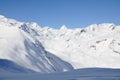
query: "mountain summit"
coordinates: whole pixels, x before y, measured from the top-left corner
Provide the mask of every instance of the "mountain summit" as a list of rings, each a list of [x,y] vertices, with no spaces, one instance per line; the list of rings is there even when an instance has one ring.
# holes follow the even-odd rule
[[[31,71],[39,72],[44,73],[55,72],[59,72],[71,70],[74,68],[76,69],[83,68],[95,67],[110,68],[120,68],[120,26],[116,26],[115,24],[108,23],[91,25],[85,28],[68,29],[66,26],[62,26],[59,30],[47,27],[40,27],[37,23],[33,22],[30,23],[20,22],[13,19],[9,19],[4,17],[5,16],[0,16],[0,59],[8,62],[13,63],[18,66],[20,66],[20,69],[23,68],[22,70],[27,69]],[[8,65],[11,66],[13,65]]]

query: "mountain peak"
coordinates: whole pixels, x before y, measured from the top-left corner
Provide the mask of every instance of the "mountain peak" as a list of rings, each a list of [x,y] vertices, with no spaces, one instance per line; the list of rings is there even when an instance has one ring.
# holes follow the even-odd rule
[[[8,20],[5,16],[1,15],[0,16],[0,21],[5,22],[9,21]]]
[[[4,16],[2,15],[0,15],[0,18],[4,18]]]
[[[68,29],[66,25],[62,25],[60,29],[61,30],[67,30]]]
[[[31,22],[30,21],[29,26],[35,27],[40,26],[35,22]]]

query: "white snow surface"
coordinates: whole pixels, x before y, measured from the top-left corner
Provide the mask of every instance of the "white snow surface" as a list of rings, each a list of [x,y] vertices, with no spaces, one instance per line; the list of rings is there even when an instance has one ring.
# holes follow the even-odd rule
[[[3,58],[5,60],[5,64],[7,59],[9,61],[7,61],[10,65],[12,62],[20,66],[25,68],[30,69],[36,72],[46,73],[55,72],[59,72],[71,70],[73,69],[71,65],[54,55],[49,52],[46,51],[42,45],[33,35],[37,35],[37,30],[39,30],[39,28],[37,24],[32,22],[33,23],[27,23],[19,22],[15,20],[5,18],[4,16],[0,16],[0,62]],[[30,30],[29,31],[29,32],[26,31]],[[6,67],[7,66],[3,65],[4,66]],[[8,66],[9,67],[13,65]],[[1,64],[0,66],[2,66]]]
[[[120,68],[120,26],[117,26],[111,23],[103,23],[105,24],[101,24],[97,25],[98,24],[91,25],[85,28],[68,29],[66,26],[63,26],[58,30],[51,28],[42,28],[39,33],[41,35],[35,37],[42,43],[46,50],[54,54],[59,57],[63,60],[71,64],[75,69],[92,67],[96,67],[111,68]]]
[[[120,69],[113,69],[105,68],[107,69],[103,68],[89,68],[87,69],[82,69],[74,70],[66,72],[52,73],[48,74],[32,73],[24,74],[26,73],[16,73],[18,74],[14,73],[1,73],[0,71],[0,80],[120,80]]]
[[[44,73],[60,71],[65,71],[72,70],[72,65],[75,69],[84,68],[94,67],[109,68],[120,68],[120,26],[117,26],[112,23],[96,24],[91,25],[85,28],[81,28],[69,29],[64,25],[59,29],[55,29],[48,27],[40,27],[37,23],[33,22],[29,23],[21,22],[11,19],[9,19],[3,16],[0,16],[0,59],[6,59],[14,62],[21,66],[35,71],[38,72]]]

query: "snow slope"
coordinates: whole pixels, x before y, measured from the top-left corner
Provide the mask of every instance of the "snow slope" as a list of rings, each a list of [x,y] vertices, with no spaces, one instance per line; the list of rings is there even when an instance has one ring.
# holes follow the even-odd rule
[[[40,32],[39,31],[40,37],[36,36],[37,39],[41,41],[46,50],[52,53],[69,63],[76,69],[80,68],[95,67],[113,68],[120,68],[120,26],[117,26],[113,24],[103,23],[105,24],[101,24],[97,25],[98,24],[91,25],[85,28],[68,29],[66,26],[63,26],[58,30],[51,28],[48,27],[42,28]]]
[[[26,74],[24,73],[16,73],[18,74],[12,73],[4,73],[4,74],[0,72],[0,80],[120,80],[120,69],[116,69],[102,68],[87,68],[85,69],[80,69],[66,72],[56,73],[47,74],[33,73]]]
[[[10,72],[15,73],[32,73],[30,72],[34,73],[33,72],[35,73],[35,71],[30,70],[26,68],[20,66],[13,62],[9,60],[4,59],[0,59],[0,73],[12,73]]]
[[[49,52],[46,51],[42,45],[33,35],[33,34],[36,35],[34,30],[32,30],[33,26],[37,25],[34,23],[27,23],[19,22],[15,20],[11,19],[8,19],[3,16],[0,16],[0,59],[3,59],[8,60],[13,62],[19,66],[32,70],[36,72],[46,73],[55,72],[59,72],[71,70],[73,69],[71,65],[54,55]],[[27,32],[27,29],[29,29],[29,27],[31,28],[31,34]],[[13,65],[9,65],[10,68]],[[35,27],[36,28],[40,29],[39,28],[39,27]],[[30,25],[28,26],[26,25]],[[32,24],[32,28],[31,26]]]

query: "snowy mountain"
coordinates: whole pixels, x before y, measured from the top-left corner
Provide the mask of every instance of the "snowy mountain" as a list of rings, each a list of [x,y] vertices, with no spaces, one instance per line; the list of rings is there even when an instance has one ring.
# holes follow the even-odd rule
[[[36,36],[42,43],[46,50],[52,53],[71,64],[75,69],[82,68],[95,67],[112,68],[120,68],[120,31],[120,26],[117,26],[113,24],[104,23],[106,24],[102,24],[96,25],[98,24],[91,25],[85,28],[68,29],[67,27],[63,26],[59,29],[61,30],[57,30],[50,28],[47,29],[43,28],[40,32],[41,36],[39,37]]]
[[[64,24],[59,30],[48,27],[40,27],[37,23],[33,22],[29,23],[21,22],[11,19],[9,19],[3,16],[0,16],[0,59],[8,60],[8,62],[13,63],[23,68],[24,68],[37,72],[45,73],[56,72],[68,71],[73,69],[73,66],[75,69],[84,68],[94,67],[113,68],[120,68],[120,26],[117,26],[113,24],[107,24],[109,23],[102,24],[96,25],[98,24],[91,25],[85,28],[68,29]]]
[[[0,50],[0,59],[8,60],[7,63],[9,64],[13,63],[21,67],[26,68],[32,70],[36,72],[47,73],[54,72],[58,72],[67,71],[73,69],[72,66],[68,63],[62,60],[56,56],[52,54],[51,53],[46,51],[42,45],[33,35],[36,35],[37,37],[37,28],[39,31],[39,27],[35,25],[37,24],[35,23],[27,23],[19,22],[15,20],[5,18],[4,16],[0,16]],[[7,66],[9,67],[13,66],[11,65]],[[7,67],[4,65],[3,65],[3,66]],[[3,67],[2,67],[3,69],[5,68]]]

